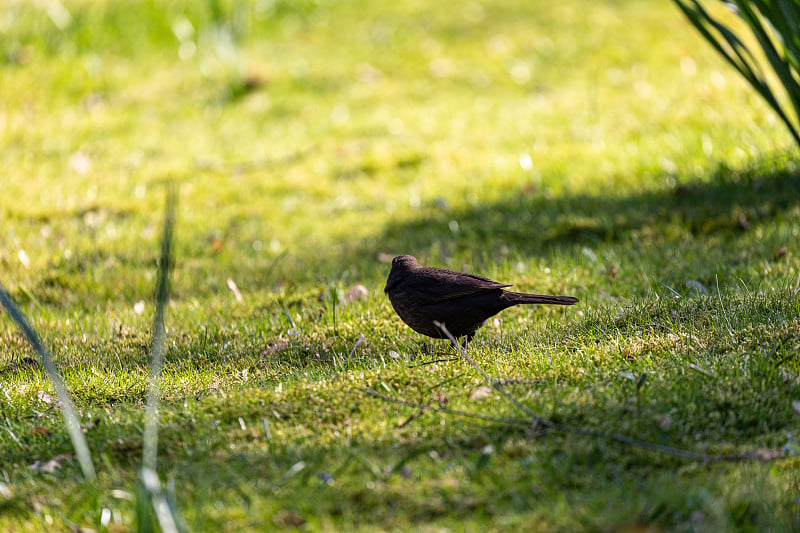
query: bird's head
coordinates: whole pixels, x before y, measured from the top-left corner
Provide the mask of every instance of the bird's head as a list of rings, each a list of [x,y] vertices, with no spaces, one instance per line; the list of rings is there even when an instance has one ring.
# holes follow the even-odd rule
[[[392,270],[399,269],[404,270],[408,270],[419,266],[417,260],[414,256],[410,255],[401,255],[393,258],[392,263]]]
[[[392,267],[388,277],[386,286],[383,292],[387,293],[398,283],[403,279],[406,273],[420,266],[415,257],[410,255],[401,255],[396,257],[392,261]]]

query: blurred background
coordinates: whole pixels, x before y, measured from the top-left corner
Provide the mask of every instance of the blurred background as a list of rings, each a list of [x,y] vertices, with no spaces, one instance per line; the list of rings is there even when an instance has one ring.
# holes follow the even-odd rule
[[[720,230],[734,235],[763,206],[733,171],[791,148],[791,139],[776,117],[697,34],[673,3],[630,0],[590,2],[471,2],[438,5],[416,0],[389,3],[261,0],[234,2],[3,0],[0,21],[0,160],[2,167],[0,261],[16,286],[55,306],[91,297],[129,302],[150,291],[165,179],[181,183],[176,297],[208,297],[227,292],[226,279],[232,277],[245,292],[284,290],[288,286],[357,281],[377,290],[393,254],[414,253],[424,262],[494,273],[515,268],[548,291],[579,283],[611,296],[646,294],[651,278],[710,280],[721,259],[712,245]],[[786,209],[785,180],[766,178],[759,189],[776,209]],[[607,286],[611,267],[634,281],[623,289]],[[770,254],[784,236],[763,244]],[[644,265],[636,246],[649,247]]]

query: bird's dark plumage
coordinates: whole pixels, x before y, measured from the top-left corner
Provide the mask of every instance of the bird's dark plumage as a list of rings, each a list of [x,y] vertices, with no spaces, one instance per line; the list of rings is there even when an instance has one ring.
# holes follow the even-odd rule
[[[434,324],[434,320],[442,323],[455,338],[466,336],[468,341],[472,339],[476,330],[490,317],[509,307],[520,304],[547,304],[572,305],[579,300],[568,296],[552,296],[521,293],[503,290],[510,284],[502,284],[483,277],[439,268],[421,266],[413,256],[403,255],[394,258],[384,291],[398,315],[406,324],[419,333],[435,338],[444,338],[443,334]]]

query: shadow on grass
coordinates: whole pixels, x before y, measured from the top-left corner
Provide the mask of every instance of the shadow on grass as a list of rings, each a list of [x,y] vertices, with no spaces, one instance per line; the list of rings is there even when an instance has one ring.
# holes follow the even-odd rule
[[[623,241],[633,233],[661,233],[669,225],[676,226],[695,237],[718,235],[736,236],[748,231],[752,225],[768,222],[783,212],[800,204],[800,172],[779,167],[769,162],[761,162],[745,170],[718,169],[707,183],[692,183],[668,189],[620,195],[613,191],[603,194],[577,194],[556,198],[548,198],[536,189],[513,191],[497,203],[473,205],[466,209],[430,209],[413,221],[390,224],[376,239],[381,249],[394,251],[441,250],[447,252],[470,250],[475,253],[478,246],[488,257],[499,257],[504,249],[510,248],[526,255],[545,255],[557,249],[569,251],[581,246]],[[668,247],[673,236],[665,232],[659,238]],[[691,260],[702,261],[702,256]]]
[[[671,479],[666,487],[661,476],[652,479],[654,467],[675,469],[686,462],[641,450],[621,448],[614,443],[559,434],[535,437],[525,429],[512,429],[427,413],[423,417],[441,418],[441,425],[409,416],[413,410],[395,410],[385,404],[365,402],[363,409],[385,409],[388,423],[384,442],[344,438],[323,448],[297,443],[276,445],[264,442],[258,431],[232,430],[224,444],[236,441],[236,450],[212,448],[199,455],[220,460],[211,467],[174,456],[183,490],[192,493],[191,501],[201,501],[208,496],[246,502],[247,515],[240,518],[255,525],[290,511],[299,521],[329,519],[344,522],[367,518],[373,526],[397,527],[398,516],[412,524],[443,520],[490,519],[494,516],[529,521],[532,515],[544,523],[558,523],[573,530],[583,519],[596,527],[598,518],[616,526],[637,521],[674,527],[697,503],[691,503],[697,492],[709,490],[696,485],[699,477],[717,493],[738,474],[727,469],[704,476],[701,468]],[[740,525],[765,523],[778,518],[783,522],[791,519],[792,507],[788,502],[776,513],[769,503],[779,492],[778,483],[773,483],[755,499],[749,487],[725,497],[734,505],[747,500],[757,507],[751,517],[730,516]],[[197,522],[220,520],[207,512],[211,505],[195,505],[194,518]],[[750,467],[756,478],[751,483],[756,486],[766,476],[767,468],[759,465]],[[234,420],[221,420],[221,427],[237,427]],[[239,413],[248,421],[262,413]],[[621,450],[626,453],[616,461],[608,461],[609,456],[617,457]],[[581,504],[572,510],[569,501]],[[411,423],[397,425],[401,419]]]
[[[378,261],[379,254],[415,253],[423,263],[461,268],[464,264],[452,261],[453,255],[470,261],[475,271],[487,273],[503,259],[524,257],[563,258],[568,265],[582,263],[585,247],[623,256],[647,276],[665,280],[672,271],[681,285],[689,278],[712,284],[719,264],[743,264],[742,253],[771,255],[788,242],[774,243],[775,231],[766,231],[763,243],[754,243],[756,232],[800,206],[800,173],[787,154],[758,161],[743,169],[720,168],[707,178],[694,178],[672,187],[661,186],[624,193],[611,189],[605,192],[568,194],[552,198],[545,190],[524,187],[504,194],[499,200],[452,208],[436,200],[386,224],[361,242],[337,241],[322,249],[299,243],[287,254],[276,257],[254,254],[246,249],[231,250],[229,259],[220,259],[204,240],[207,228],[193,234],[190,247],[180,252],[181,279],[193,279],[192,285],[177,283],[176,299],[226,294],[225,278],[232,276],[243,289],[282,292],[282,305],[309,304],[308,283],[371,283],[385,278],[389,265]],[[42,304],[68,306],[89,298],[140,300],[148,285],[137,270],[151,268],[154,258],[140,256],[137,250],[127,251],[95,249],[60,260],[28,286]],[[20,292],[14,296],[24,300],[26,295]]]

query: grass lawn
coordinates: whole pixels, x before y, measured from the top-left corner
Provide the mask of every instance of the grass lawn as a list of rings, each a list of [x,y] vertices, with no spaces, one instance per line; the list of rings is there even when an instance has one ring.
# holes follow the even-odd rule
[[[779,120],[698,35],[672,3],[635,0],[584,2],[274,1],[185,3],[151,0],[0,2],[0,277],[52,351],[78,409],[98,474],[97,483],[84,482],[51,386],[21,334],[5,315],[0,322],[0,531],[145,530],[138,483],[165,181],[179,183],[173,283],[166,319],[168,349],[163,374],[158,467],[169,496],[193,531],[264,531],[272,528],[343,531],[787,531],[798,525],[800,401],[800,174],[797,148]],[[443,341],[433,345],[400,323],[382,291],[392,255],[411,253],[427,264],[480,273],[527,291],[577,296],[577,307],[508,309],[481,329],[467,353],[532,413],[570,430],[542,431]],[[610,433],[713,458],[746,454],[778,460],[697,461],[609,438]]]

